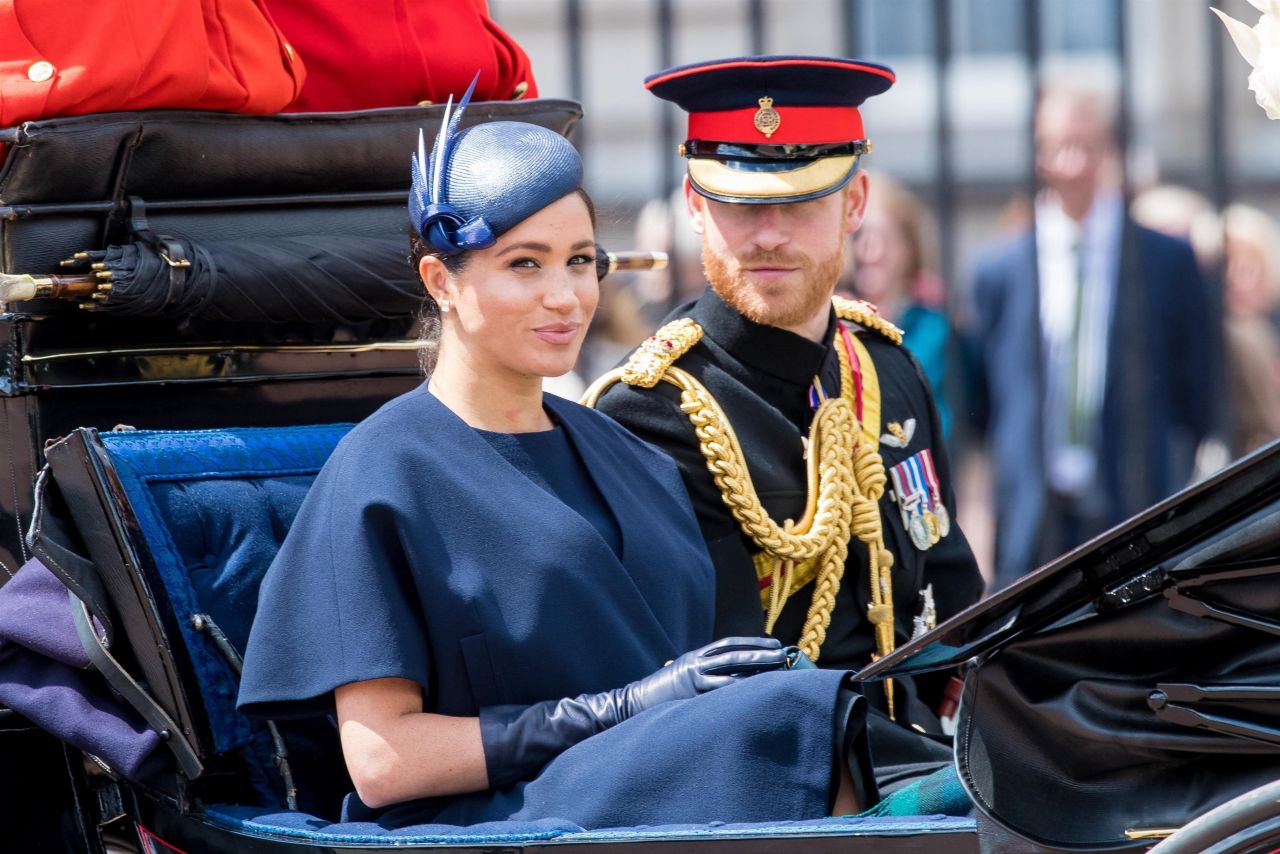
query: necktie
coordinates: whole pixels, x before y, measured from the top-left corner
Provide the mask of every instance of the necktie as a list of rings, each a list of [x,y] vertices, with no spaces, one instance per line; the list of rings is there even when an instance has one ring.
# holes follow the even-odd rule
[[[1083,255],[1079,238],[1072,242],[1071,251],[1076,289],[1074,312],[1068,359],[1067,410],[1067,439],[1070,446],[1088,445],[1088,384],[1087,367],[1089,355],[1084,328],[1085,306],[1087,290],[1083,267]]]

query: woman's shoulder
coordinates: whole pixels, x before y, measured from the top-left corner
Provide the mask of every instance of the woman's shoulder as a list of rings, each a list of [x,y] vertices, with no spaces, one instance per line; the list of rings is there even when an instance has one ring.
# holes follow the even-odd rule
[[[585,432],[592,438],[600,441],[613,443],[613,449],[625,449],[647,462],[665,467],[675,467],[669,456],[637,436],[609,415],[581,404],[548,394],[544,399],[559,418],[569,421],[571,427],[578,427],[580,432]]]
[[[386,402],[373,413],[353,427],[338,444],[329,460],[329,467],[368,473],[371,465],[381,469],[388,461],[395,461],[407,454],[421,457],[432,444],[428,438],[431,434],[430,421],[436,416],[431,405],[433,400],[423,384]]]

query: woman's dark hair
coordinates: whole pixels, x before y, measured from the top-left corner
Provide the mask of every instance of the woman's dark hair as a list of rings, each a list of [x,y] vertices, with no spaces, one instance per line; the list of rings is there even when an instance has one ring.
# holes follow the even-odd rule
[[[419,365],[424,375],[430,375],[437,361],[440,335],[440,309],[434,298],[426,291],[424,285],[424,300],[419,315]],[[470,251],[452,255],[444,255],[419,235],[414,227],[409,225],[409,263],[416,277],[423,257],[437,257],[451,276],[456,276],[464,270],[470,258]],[[594,204],[588,193],[582,187],[572,191],[584,202],[594,231],[596,227],[596,214]]]

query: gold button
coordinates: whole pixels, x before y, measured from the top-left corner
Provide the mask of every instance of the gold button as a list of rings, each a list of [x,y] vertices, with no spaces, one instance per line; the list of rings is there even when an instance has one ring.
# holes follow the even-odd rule
[[[296,57],[295,50],[289,42],[284,43],[284,48],[288,57],[292,62]]]
[[[27,75],[30,81],[39,83],[47,81],[54,76],[55,70],[54,66],[50,63],[46,61],[37,61],[30,66],[28,70]]]
[[[527,92],[529,88],[529,85],[527,81],[522,81],[514,87],[512,100],[517,100],[523,97]]]
[[[428,100],[423,100],[418,102],[417,101],[417,106],[424,107],[432,106],[434,101]]]

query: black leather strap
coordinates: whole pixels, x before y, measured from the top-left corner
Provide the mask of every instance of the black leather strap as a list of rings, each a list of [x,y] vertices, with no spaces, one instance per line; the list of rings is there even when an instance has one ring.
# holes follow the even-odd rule
[[[62,502],[55,486],[51,487],[50,467],[46,464],[37,475],[32,518],[25,537],[28,549],[37,558],[89,609],[93,617],[105,630],[107,647],[113,642],[114,628],[109,613],[107,594],[94,564],[71,546],[74,541],[68,529],[66,520],[52,504]]]
[[[136,710],[172,751],[183,774],[189,779],[197,779],[203,772],[203,766],[190,744],[183,736],[177,725],[169,716],[125,670],[108,651],[104,638],[99,637],[93,625],[88,607],[72,593],[68,591],[73,619],[81,643],[92,664],[106,679],[111,686],[130,706]]]

